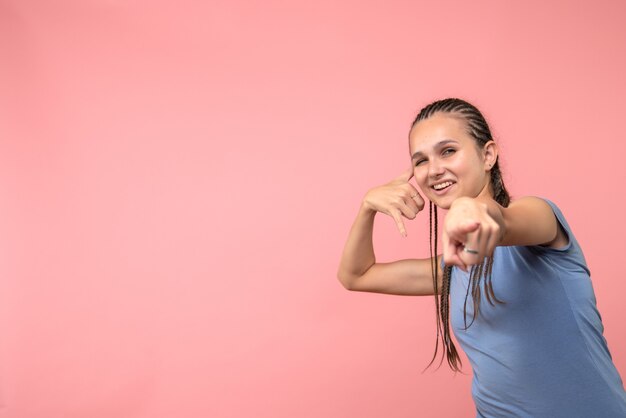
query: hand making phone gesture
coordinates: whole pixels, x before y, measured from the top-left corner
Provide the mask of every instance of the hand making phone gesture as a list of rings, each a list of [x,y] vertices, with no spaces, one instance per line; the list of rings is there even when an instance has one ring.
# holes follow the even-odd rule
[[[400,232],[403,236],[407,236],[406,229],[402,219],[403,216],[411,220],[415,218],[418,212],[422,210],[424,206],[424,201],[416,189],[409,181],[413,176],[413,168],[410,167],[390,182],[372,189],[367,192],[364,198],[364,204],[372,210],[387,214],[393,218]]]

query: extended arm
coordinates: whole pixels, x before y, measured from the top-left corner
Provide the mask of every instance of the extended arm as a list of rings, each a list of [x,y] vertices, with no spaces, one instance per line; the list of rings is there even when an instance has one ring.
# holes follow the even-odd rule
[[[456,265],[462,268],[481,262],[484,257],[492,254],[496,246],[523,245],[521,246],[540,245],[558,247],[567,243],[567,238],[548,203],[538,197],[525,197],[512,202],[506,209],[490,198],[484,197],[472,198],[464,197],[456,200],[451,206],[445,223],[443,235],[444,247],[444,259],[446,263]],[[471,248],[472,252],[464,251]]]

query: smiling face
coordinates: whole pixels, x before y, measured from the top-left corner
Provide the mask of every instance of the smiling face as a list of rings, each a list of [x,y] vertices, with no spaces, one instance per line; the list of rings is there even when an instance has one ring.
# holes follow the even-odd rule
[[[409,144],[415,179],[423,194],[436,205],[447,210],[455,199],[463,196],[472,197],[487,195],[493,196],[490,186],[490,169],[495,163],[497,156],[497,149],[494,141],[489,141],[484,148],[479,149],[476,142],[467,131],[466,123],[462,117],[448,113],[439,112],[426,119],[420,121],[414,125],[409,134]]]

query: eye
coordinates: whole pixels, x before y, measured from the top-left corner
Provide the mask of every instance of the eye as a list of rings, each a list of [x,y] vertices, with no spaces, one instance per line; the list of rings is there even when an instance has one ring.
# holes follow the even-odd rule
[[[442,155],[446,156],[447,155],[451,155],[455,153],[457,151],[453,148],[446,148],[442,151]]]
[[[415,166],[419,166],[420,165],[426,161],[426,159],[418,159],[415,164]]]

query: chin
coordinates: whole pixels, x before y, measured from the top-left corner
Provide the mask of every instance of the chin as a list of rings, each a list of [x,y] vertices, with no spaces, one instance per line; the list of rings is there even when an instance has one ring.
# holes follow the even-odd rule
[[[434,197],[429,200],[438,208],[445,210],[448,210],[452,204],[454,200],[446,197],[442,198],[438,197]]]

